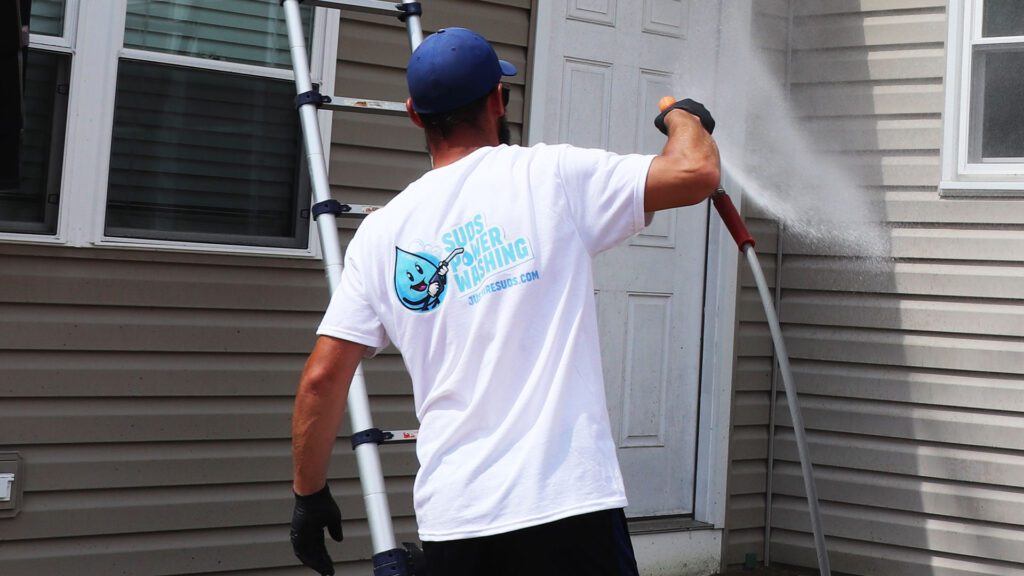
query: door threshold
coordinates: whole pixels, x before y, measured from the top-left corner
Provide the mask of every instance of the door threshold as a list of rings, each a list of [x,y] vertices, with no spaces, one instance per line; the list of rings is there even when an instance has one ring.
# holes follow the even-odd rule
[[[646,517],[632,518],[628,520],[628,526],[630,534],[645,534],[714,529],[713,524],[696,520],[689,516],[664,516],[662,517]]]

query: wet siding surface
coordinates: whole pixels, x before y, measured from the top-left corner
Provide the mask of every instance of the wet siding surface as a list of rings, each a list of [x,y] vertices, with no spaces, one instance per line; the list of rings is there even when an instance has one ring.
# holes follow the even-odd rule
[[[945,1],[794,1],[789,86],[805,127],[822,135],[837,131],[847,136],[832,141],[828,151],[854,160],[869,177],[865,192],[883,202],[889,249],[881,262],[839,255],[789,237],[783,240],[781,316],[807,422],[834,571],[867,575],[1024,574],[1021,465],[1024,461],[1024,279],[1024,204],[1017,201],[943,199],[939,194],[946,31]],[[808,567],[816,565],[797,457],[782,394],[778,400],[772,483],[771,560]],[[758,503],[757,484],[747,479],[749,493],[734,496],[733,510]],[[749,478],[757,465],[734,457],[733,479]],[[757,326],[740,327],[740,343],[764,338]],[[733,445],[753,444],[749,428],[736,426]],[[728,560],[740,563],[746,546],[732,546]]]

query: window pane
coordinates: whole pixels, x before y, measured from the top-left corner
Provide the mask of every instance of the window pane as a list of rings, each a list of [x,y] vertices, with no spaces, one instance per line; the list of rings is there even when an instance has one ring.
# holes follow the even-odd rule
[[[124,46],[134,48],[279,68],[292,68],[283,9],[278,0],[151,0],[128,0]],[[309,8],[302,8],[304,22],[310,22]],[[310,26],[306,26],[308,43]]]
[[[1024,36],[1024,3],[1020,0],[984,0],[982,31],[983,37],[1019,36]]]
[[[307,185],[300,186],[300,141],[298,119],[294,109],[291,82],[124,60],[119,65],[105,228],[107,236],[133,237],[266,246],[306,247],[309,220],[301,216],[308,205]]]
[[[974,103],[975,112],[972,122],[972,130],[981,129],[981,134],[972,134],[971,161],[1005,162],[1010,161],[1021,162],[1024,157],[1024,116],[1021,112],[1021,104],[1024,100],[1024,48],[1010,49],[999,51],[984,51],[976,54],[974,65]]]
[[[26,233],[54,234],[56,230],[67,104],[67,95],[70,60],[67,56],[31,50],[28,53],[24,99],[24,124],[18,158],[8,159],[18,163],[20,184],[17,189],[0,189],[0,231]]]
[[[30,32],[38,34],[57,36],[63,36],[65,5],[65,0],[32,0],[30,18],[29,22],[30,26]]]

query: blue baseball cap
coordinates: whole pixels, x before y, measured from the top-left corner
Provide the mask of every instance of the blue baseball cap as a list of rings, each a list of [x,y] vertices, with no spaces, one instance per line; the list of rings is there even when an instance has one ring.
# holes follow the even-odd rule
[[[505,60],[500,60],[487,40],[471,30],[454,27],[440,30],[425,39],[412,54],[407,69],[407,81],[413,109],[418,113],[429,114],[448,112],[477,100],[495,88],[503,76],[513,76],[517,74],[517,68]]]

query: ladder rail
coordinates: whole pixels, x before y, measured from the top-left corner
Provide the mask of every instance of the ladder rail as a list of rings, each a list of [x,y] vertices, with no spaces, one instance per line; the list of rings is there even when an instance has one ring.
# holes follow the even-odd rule
[[[355,447],[356,456],[375,558],[397,548],[378,447],[376,443],[363,443]],[[312,186],[314,204],[328,201],[331,197],[323,145],[318,120],[318,105],[310,102],[299,106],[299,114]],[[298,0],[283,0],[297,94],[301,94],[313,90]],[[331,8],[343,8],[358,11],[396,15],[403,14],[412,51],[422,42],[422,30],[418,13],[404,12],[394,4],[377,0],[306,0],[310,5]],[[342,260],[336,216],[330,213],[325,213],[316,218],[329,288],[332,294],[340,284],[342,269]],[[355,372],[348,396],[348,410],[353,431],[374,429],[363,369],[360,363]],[[371,106],[361,106],[367,110],[386,113],[397,113],[393,110],[375,109]],[[402,4],[417,4],[416,0],[403,0]],[[344,109],[359,109],[358,105]]]

